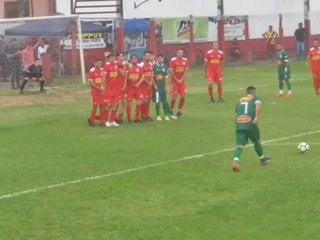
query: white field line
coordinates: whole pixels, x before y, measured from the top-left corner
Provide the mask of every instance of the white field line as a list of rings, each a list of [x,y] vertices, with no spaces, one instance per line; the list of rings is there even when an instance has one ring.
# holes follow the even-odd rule
[[[263,145],[266,146],[282,146],[297,145],[298,147],[299,142],[294,142],[296,143],[292,142],[287,142],[285,143],[267,143]],[[320,145],[320,142],[308,142],[309,145]]]
[[[141,171],[147,169],[165,165],[176,163],[184,161],[196,159],[200,159],[206,156],[218,154],[226,152],[229,152],[233,150],[233,148],[227,148],[211,152],[189,156],[174,160],[166,161],[161,162],[142,166],[133,168],[131,168],[116,172],[104,174],[104,175],[93,176],[71,181],[63,182],[47,186],[35,188],[3,195],[0,196],[0,200],[13,198],[18,196],[25,195],[51,189],[64,187],[68,185],[71,185],[89,181],[101,179],[133,172]],[[268,140],[261,143],[266,144],[284,140],[292,139],[298,137],[311,135],[320,133],[320,129],[316,131],[314,131],[293,135],[289,136],[275,139]],[[246,147],[250,147],[253,145],[251,144]]]

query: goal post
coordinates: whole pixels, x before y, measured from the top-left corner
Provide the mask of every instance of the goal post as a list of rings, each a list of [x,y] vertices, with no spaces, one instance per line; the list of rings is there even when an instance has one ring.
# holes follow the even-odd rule
[[[2,41],[5,46],[5,54],[2,54],[0,78],[10,79],[11,71],[15,68],[20,68],[22,70],[32,63],[38,57],[43,65],[43,71],[45,80],[78,80],[85,84],[86,80],[86,70],[90,68],[90,63],[86,64],[84,56],[83,33],[88,32],[103,31],[100,26],[85,24],[85,32],[83,29],[84,24],[79,15],[58,15],[56,16],[34,17],[4,19],[0,19],[0,32]],[[45,51],[38,51],[40,46]],[[13,55],[13,53],[18,52],[17,54]]]

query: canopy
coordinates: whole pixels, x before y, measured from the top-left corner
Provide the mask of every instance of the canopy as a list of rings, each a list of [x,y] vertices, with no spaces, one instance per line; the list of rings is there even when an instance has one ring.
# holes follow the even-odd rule
[[[124,31],[127,32],[142,32],[149,31],[149,21],[141,19],[133,19],[131,20],[125,20],[124,23]]]
[[[18,36],[36,36],[55,37],[59,37],[71,34],[72,32],[71,23],[70,25],[71,19],[69,18],[60,18],[58,19],[48,19],[31,21],[21,25],[7,29],[5,31],[5,35]],[[85,22],[81,21],[81,26],[83,34],[84,33],[101,32],[110,32],[108,28],[94,24],[89,22]]]

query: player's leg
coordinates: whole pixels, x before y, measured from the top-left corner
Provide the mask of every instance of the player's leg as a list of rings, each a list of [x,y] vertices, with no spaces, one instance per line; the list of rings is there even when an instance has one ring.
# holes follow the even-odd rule
[[[320,78],[319,73],[318,71],[314,71],[312,74],[313,78],[313,82],[314,92],[315,96],[318,96],[319,94],[319,80]]]
[[[279,83],[278,88],[279,86],[279,91],[276,95],[276,96],[281,97],[283,96],[283,87],[284,83],[283,85],[284,76],[283,74],[279,72],[278,75],[278,79]]]
[[[25,76],[21,85],[20,92],[22,94],[25,87],[27,83],[30,78],[27,76]]]
[[[110,119],[111,105],[112,107],[110,100],[110,98],[109,98],[105,101],[104,108],[104,115],[103,113],[104,117],[105,125],[107,127],[111,127],[110,123]]]
[[[246,130],[237,130],[236,133],[236,146],[233,151],[233,163],[232,165],[233,171],[239,171],[239,167],[240,159],[241,154],[244,147],[248,142],[248,138]]]
[[[123,121],[123,117],[126,106],[126,99],[122,97],[119,103],[119,113],[117,118],[118,122],[118,123],[122,123]]]
[[[40,80],[40,91],[41,93],[45,93],[44,86],[44,80],[42,77]]]
[[[142,95],[139,89],[136,89],[134,95],[133,95],[136,102],[135,112],[135,116],[134,121],[136,123],[140,122],[141,109],[142,105]]]
[[[214,96],[213,91],[214,93],[213,86],[213,73],[209,70],[207,70],[206,77],[207,77],[208,85],[208,92],[210,99],[211,102],[214,102]]]
[[[284,79],[286,83],[288,91],[287,95],[285,96],[289,97],[292,96],[292,90],[290,78],[290,73],[288,73],[285,77]]]
[[[272,160],[270,159],[272,158],[265,156],[264,155],[263,148],[261,143],[260,140],[260,132],[258,127],[257,126],[253,128],[249,131],[249,139],[253,142],[255,151],[259,158],[260,162],[261,165],[265,165]]]
[[[92,105],[90,117],[88,120],[89,125],[91,126],[95,126],[96,114],[97,107],[99,106],[99,102],[98,101],[97,96],[92,95]]]
[[[182,116],[182,109],[184,105],[185,101],[186,88],[185,83],[184,81],[179,85],[178,92],[180,94],[180,98],[178,106],[177,116]]]
[[[117,109],[118,104],[119,100],[117,96],[113,96],[115,97],[112,100],[111,108],[110,121],[110,125],[112,126],[116,126],[116,127],[120,125],[116,123],[115,120]]]
[[[133,97],[133,91],[132,89],[128,89],[127,92],[127,98],[126,111],[127,121],[130,123],[132,120],[131,116],[131,112]]]
[[[155,103],[156,117],[157,115],[156,120],[158,121],[162,121],[162,119],[160,115],[160,95],[159,91],[153,91],[152,97],[152,101]]]

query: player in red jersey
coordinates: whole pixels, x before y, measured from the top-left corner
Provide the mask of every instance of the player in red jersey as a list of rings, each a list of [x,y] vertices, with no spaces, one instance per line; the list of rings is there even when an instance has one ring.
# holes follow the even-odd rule
[[[183,49],[178,49],[175,57],[171,59],[169,65],[169,69],[171,76],[171,97],[172,95],[170,107],[172,114],[174,109],[176,100],[178,95],[180,95],[180,100],[178,106],[177,116],[182,116],[182,112],[181,111],[183,107],[185,100],[186,89],[185,80],[186,75],[188,68],[188,61],[187,59],[183,57],[184,53]]]
[[[150,62],[150,57],[151,55],[149,51],[145,51],[144,54],[144,60],[138,65],[142,68],[144,75],[144,80],[141,85],[141,89],[143,97],[142,100],[142,107],[141,111],[143,120],[146,121],[146,120],[150,121],[154,120],[150,117],[150,102],[152,98],[153,75],[154,69],[153,71],[153,66]]]
[[[320,52],[319,41],[318,39],[314,39],[313,42],[313,46],[309,51],[306,64],[307,66],[310,65],[310,67],[313,79],[314,92],[315,96],[319,96],[320,78]]]
[[[124,54],[125,53],[121,52],[117,54],[117,63],[119,70],[119,75],[118,77],[120,89],[119,99],[118,116],[116,122],[121,124],[123,121],[123,117],[126,106],[127,98],[127,91],[125,87],[124,89],[124,84],[126,72],[127,66],[128,68],[128,64],[125,60],[124,62]]]
[[[217,41],[213,42],[212,49],[208,51],[205,55],[205,75],[208,81],[208,90],[211,102],[214,102],[213,85],[213,83],[216,83],[218,87],[218,102],[223,102],[222,93],[223,70],[223,66],[224,54],[220,49],[219,51],[219,45]]]
[[[132,54],[130,58],[130,63],[126,73],[126,77],[125,81],[124,88],[127,88],[127,105],[126,109],[128,122],[131,122],[131,108],[133,99],[137,100],[136,101],[136,105],[134,122],[140,122],[141,107],[142,101],[141,83],[142,83],[144,79],[143,70],[139,67],[138,62],[138,56],[134,54]]]
[[[96,111],[99,105],[100,115],[100,125],[102,125],[103,127],[104,121],[104,117],[103,96],[104,91],[103,76],[103,70],[101,67],[103,62],[99,59],[95,59],[94,66],[95,67],[91,68],[88,74],[88,80],[91,86],[91,90],[92,104],[91,116],[88,120],[89,125],[91,126],[95,126],[96,115]]]
[[[119,126],[115,121],[116,114],[117,110],[121,88],[119,84],[119,68],[117,62],[116,64],[116,59],[115,54],[111,53],[108,58],[108,62],[104,65],[103,69],[103,73],[105,80],[105,86],[104,99],[106,107],[105,124],[106,127]],[[110,113],[111,110],[111,115]]]

